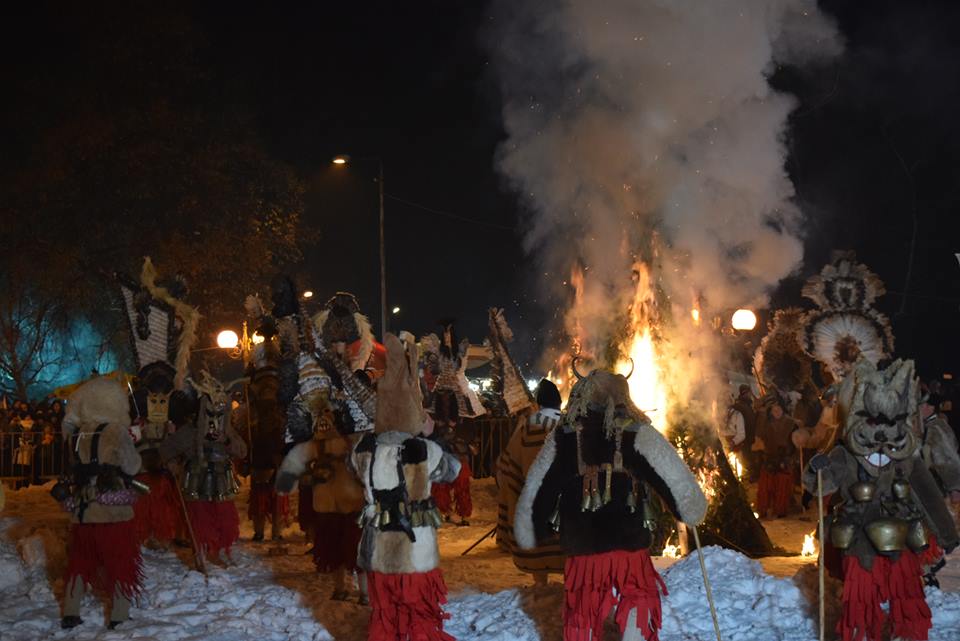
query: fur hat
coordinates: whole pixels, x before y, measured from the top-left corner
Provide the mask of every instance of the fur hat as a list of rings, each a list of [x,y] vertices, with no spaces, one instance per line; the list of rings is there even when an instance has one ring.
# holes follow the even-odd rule
[[[386,370],[377,387],[375,432],[379,433],[394,431],[404,432],[416,435],[422,432],[426,417],[422,405],[419,386],[417,350],[415,344],[409,340],[404,344],[397,336],[387,333],[384,342],[387,352]]]
[[[84,383],[69,396],[65,415],[63,421],[63,433],[66,438],[76,431],[86,432],[95,430],[101,424],[128,426],[130,422],[127,389],[118,381],[104,377],[98,377]]]

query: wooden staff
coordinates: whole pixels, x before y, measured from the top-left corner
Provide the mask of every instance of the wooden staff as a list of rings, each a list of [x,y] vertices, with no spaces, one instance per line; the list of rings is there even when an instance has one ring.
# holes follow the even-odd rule
[[[824,572],[825,568],[824,553],[825,548],[824,533],[823,494],[822,469],[817,469],[817,478],[818,512],[819,521],[818,526],[819,545],[820,549],[818,564],[819,598],[819,641],[825,641],[825,579]]]
[[[461,556],[465,556],[482,542],[491,536],[494,535],[497,529],[497,526],[493,526],[495,527],[486,533],[463,552],[462,551]]]
[[[697,528],[696,526],[692,526],[693,533],[705,586],[706,594],[710,609],[717,640],[722,641],[721,636],[720,628],[713,598],[710,584],[702,551]]]
[[[201,549],[195,535],[184,498],[177,478],[174,475],[173,484],[176,490],[178,500],[184,520],[191,545],[197,569],[200,572],[206,576],[205,560]]]

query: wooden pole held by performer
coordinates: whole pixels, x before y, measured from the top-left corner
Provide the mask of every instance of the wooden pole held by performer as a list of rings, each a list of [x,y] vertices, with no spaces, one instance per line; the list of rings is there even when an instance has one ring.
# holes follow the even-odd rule
[[[702,550],[699,538],[698,531],[696,526],[691,527],[693,532],[694,538],[704,582],[708,602],[716,635],[717,641],[722,641],[719,623],[716,611]]]
[[[496,532],[498,526],[494,526],[491,530],[484,534],[481,538],[476,541],[463,552],[462,551],[461,556],[465,556],[482,542],[488,538]]]
[[[824,550],[825,552],[824,529],[823,498],[823,491],[822,470],[818,469],[817,474],[818,524],[819,547],[818,572],[819,594],[819,641],[825,641],[825,578],[824,573],[825,567]]]
[[[195,535],[179,482],[174,477],[173,482],[177,495],[178,501],[190,541],[194,557],[197,570],[206,576],[205,560]]]

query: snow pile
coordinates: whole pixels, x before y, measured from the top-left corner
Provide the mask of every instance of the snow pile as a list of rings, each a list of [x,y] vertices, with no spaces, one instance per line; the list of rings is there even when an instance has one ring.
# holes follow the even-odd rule
[[[807,613],[808,607],[799,587],[792,580],[775,578],[766,574],[759,563],[733,551],[711,546],[703,550],[723,639],[730,641],[809,641],[817,637],[815,620]],[[663,641],[714,638],[713,626],[700,566],[696,554],[691,554],[662,573],[670,594],[663,599]]]
[[[935,588],[928,587],[925,591],[926,601],[933,614],[932,620],[933,626],[929,636],[930,641],[956,641],[960,636],[960,594],[949,592],[945,592]],[[955,563],[960,562],[955,556],[949,560]]]
[[[47,561],[44,545],[47,532],[40,530],[14,545],[5,534],[16,520],[0,518],[0,627],[4,641],[33,641],[39,639],[149,639],[153,641],[285,641],[289,639],[308,641],[329,641],[333,639],[296,592],[276,584],[273,574],[260,558],[243,550],[235,551],[235,564],[228,568],[210,566],[208,578],[188,568],[182,559],[171,553],[145,551],[145,594],[131,612],[132,620],[114,632],[104,629],[104,607],[99,599],[87,596],[80,614],[86,623],[71,631],[60,631],[60,605],[57,597],[63,590],[62,578],[48,579],[45,568]]]
[[[478,593],[462,594],[453,600],[444,608],[451,617],[444,630],[459,640],[474,639],[482,639],[486,641],[538,641],[541,637],[537,625],[524,610],[522,594],[517,590],[507,590],[494,594]]]

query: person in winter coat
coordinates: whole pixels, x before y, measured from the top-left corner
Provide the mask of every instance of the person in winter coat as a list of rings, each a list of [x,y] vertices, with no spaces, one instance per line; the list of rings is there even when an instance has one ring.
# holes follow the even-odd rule
[[[71,394],[63,426],[63,435],[75,452],[76,459],[71,489],[56,486],[64,493],[55,496],[71,515],[62,627],[71,628],[81,624],[80,611],[81,601],[87,586],[94,586],[113,596],[108,623],[111,629],[127,620],[131,601],[142,589],[142,560],[133,520],[133,507],[138,495],[129,482],[140,468],[141,460],[130,435],[127,390],[117,382],[106,378],[96,378],[84,384]]]
[[[563,641],[589,641],[601,638],[606,616],[615,608],[615,619],[626,641],[656,641],[661,623],[660,592],[666,592],[664,583],[653,566],[648,549],[653,538],[643,516],[648,487],[653,487],[677,518],[690,525],[700,524],[706,513],[707,501],[695,478],[675,450],[631,401],[626,377],[599,369],[583,377],[574,369],[579,381],[574,385],[561,424],[549,434],[530,469],[516,509],[514,532],[518,546],[527,550],[559,533],[560,545],[567,557],[564,574],[565,600],[563,615]]]
[[[452,641],[452,637],[443,631],[443,623],[447,616],[442,609],[448,592],[440,569],[436,530],[442,522],[431,497],[432,483],[453,481],[459,471],[459,460],[422,435],[427,419],[420,396],[418,378],[417,348],[411,339],[405,344],[392,334],[387,334],[384,341],[387,352],[387,368],[378,384],[375,433],[364,436],[354,449],[351,461],[364,485],[365,504],[361,517],[363,528],[357,563],[366,571],[371,610],[367,639],[371,641]]]
[[[785,517],[789,509],[794,490],[793,455],[795,449],[791,436],[799,426],[796,420],[786,414],[780,400],[775,400],[758,425],[757,436],[762,445],[761,458],[762,465],[758,484],[757,501],[757,511],[761,518],[765,518],[768,512],[772,510],[777,518]]]
[[[550,380],[542,379],[537,389],[536,399],[539,409],[531,415],[522,415],[497,465],[498,505],[497,542],[512,554],[515,566],[522,571],[532,574],[536,585],[546,585],[550,573],[563,574],[564,556],[557,537],[542,542],[533,550],[524,550],[517,545],[513,532],[516,506],[529,470],[547,437],[560,422],[562,415],[560,408],[562,403],[559,390]]]

